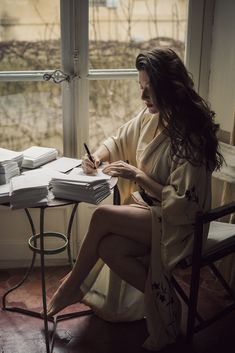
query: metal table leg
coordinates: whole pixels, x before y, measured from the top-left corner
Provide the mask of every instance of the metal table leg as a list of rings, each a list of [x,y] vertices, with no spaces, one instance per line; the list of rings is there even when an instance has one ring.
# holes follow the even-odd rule
[[[73,207],[70,217],[70,218],[67,230],[68,245],[67,248],[68,257],[71,267],[73,267],[73,260],[71,254],[71,245],[70,240],[71,236],[71,232],[74,219],[74,217],[76,213],[78,205],[78,203],[76,203]]]
[[[70,245],[72,227],[78,204],[79,203],[75,203],[72,210],[70,217],[66,235],[54,232],[44,232],[44,221],[45,209],[49,206],[40,206],[40,231],[37,235],[31,215],[28,209],[25,209],[25,211],[31,227],[32,235],[29,240],[29,245],[33,253],[31,263],[22,280],[18,284],[11,288],[3,295],[2,302],[2,308],[9,311],[16,312],[42,319],[44,320],[44,325],[46,349],[46,353],[53,353],[54,341],[56,330],[57,322],[81,316],[92,314],[93,310],[86,310],[69,314],[60,315],[55,318],[47,317],[46,283],[45,274],[45,255],[56,254],[64,251],[67,246],[68,259],[72,268],[73,264],[73,260],[71,254],[71,243]],[[42,296],[43,312],[43,316],[41,313],[26,309],[6,305],[6,299],[8,294],[20,287],[28,278],[31,273],[34,266],[37,253],[40,255],[41,283]],[[44,242],[44,237],[54,237],[52,236],[64,239],[64,244],[62,247],[55,249],[45,249]],[[48,328],[48,322],[53,323],[53,327],[51,337]],[[37,238],[39,241],[39,247],[37,247]]]
[[[44,327],[45,333],[46,353],[50,353],[49,333],[48,328],[47,308],[46,295],[45,271],[44,252],[44,214],[45,208],[41,206],[40,211],[40,255],[41,275],[41,281],[42,297],[43,309],[43,313]]]
[[[32,258],[31,263],[22,280],[17,284],[11,288],[3,295],[2,300],[2,306],[3,310],[13,311],[18,312],[25,314],[31,315],[36,317],[40,317],[40,315],[36,312],[25,309],[9,306],[6,305],[6,299],[8,295],[9,294],[13,291],[20,287],[28,278],[31,273],[34,266],[35,261],[36,257],[36,253],[34,251]],[[28,218],[31,227],[32,233],[34,236],[36,233],[33,221],[28,209],[25,209],[26,214]],[[35,239],[34,244],[36,247],[36,241]]]

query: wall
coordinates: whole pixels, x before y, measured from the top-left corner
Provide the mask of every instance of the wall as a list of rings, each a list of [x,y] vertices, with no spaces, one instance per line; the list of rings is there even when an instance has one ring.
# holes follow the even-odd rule
[[[235,35],[235,23],[234,19],[235,9],[235,1],[231,0],[216,0],[215,3],[214,20],[212,38],[212,45],[210,70],[209,89],[208,100],[210,101],[212,108],[216,113],[216,119],[220,124],[222,131],[220,138],[226,142],[229,142],[229,135],[232,131],[235,111],[235,43],[234,39]],[[221,194],[223,187],[223,182],[217,180],[213,180],[213,206],[219,206],[221,199]]]
[[[25,210],[11,210],[6,206],[0,205],[0,221],[1,227],[0,234],[1,232],[0,241],[0,268],[21,267],[25,267],[29,265],[32,257],[32,252],[28,245],[28,240],[32,233],[29,222],[24,211]],[[48,232],[53,231],[66,234],[69,218],[72,209],[70,205],[65,207],[58,207],[45,210],[45,217],[44,230]],[[45,262],[47,265],[64,264],[68,263],[67,250],[59,254],[47,256],[45,258]],[[59,247],[63,244],[61,241],[54,238],[49,238],[45,244],[45,248],[54,249]],[[39,233],[39,209],[29,209],[36,229],[36,233]],[[75,218],[72,232],[71,243],[73,249],[76,237],[77,220]],[[40,260],[39,254],[36,258],[36,264],[38,264]]]
[[[234,42],[235,34],[235,22],[234,18],[235,10],[235,0],[216,0],[215,7],[213,32],[212,39],[211,68],[209,84],[209,101],[211,102],[212,108],[217,113],[217,120],[221,125],[221,129],[227,131],[231,132],[233,124],[233,118],[235,110],[235,40]]]

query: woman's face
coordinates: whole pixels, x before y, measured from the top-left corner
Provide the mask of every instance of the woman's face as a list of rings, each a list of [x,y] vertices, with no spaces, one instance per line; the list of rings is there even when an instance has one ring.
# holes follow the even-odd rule
[[[144,102],[146,105],[148,109],[151,114],[155,114],[158,113],[158,110],[151,97],[151,93],[150,82],[149,78],[146,72],[147,71],[142,70],[140,71],[139,72],[139,83],[141,91],[141,98]]]

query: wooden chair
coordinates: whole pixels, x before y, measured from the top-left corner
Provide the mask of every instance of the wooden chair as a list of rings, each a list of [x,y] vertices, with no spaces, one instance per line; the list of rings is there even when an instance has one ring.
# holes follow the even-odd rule
[[[222,222],[218,220],[227,215],[232,215],[235,211],[235,200],[231,198],[231,202],[215,208],[205,213],[200,212],[196,216],[195,222],[193,251],[192,255],[182,261],[179,265],[183,268],[187,268],[191,267],[191,276],[188,295],[179,284],[177,276],[173,275],[172,281],[175,288],[178,293],[182,298],[188,307],[186,334],[187,341],[191,341],[195,333],[208,326],[229,313],[235,308],[235,291],[229,285],[216,264],[216,261],[223,259],[230,254],[235,253],[235,224]],[[203,319],[197,310],[198,304],[198,297],[201,269],[208,266],[215,276],[220,282],[228,294],[232,301],[230,305],[208,319]],[[235,187],[235,147],[221,142],[221,151],[225,159],[225,163],[219,172],[213,173],[214,177],[231,184]],[[210,223],[209,233],[205,248],[202,250],[203,240],[203,229],[204,225]]]
[[[184,268],[191,267],[191,274],[189,294],[188,296],[178,282],[176,275],[172,277],[173,285],[188,307],[186,334],[187,341],[191,341],[195,333],[204,328],[231,312],[231,310],[235,309],[235,292],[230,287],[216,266],[215,262],[234,252],[235,252],[235,224],[216,222],[216,220],[228,214],[231,214],[235,212],[235,202],[213,209],[206,213],[198,213],[195,222],[194,240],[193,255],[183,260],[180,265]],[[208,266],[225,289],[233,303],[208,319],[203,319],[201,315],[197,312],[199,285],[201,269],[206,266]],[[210,230],[205,250],[202,253],[203,228],[204,224],[209,223],[210,221]]]

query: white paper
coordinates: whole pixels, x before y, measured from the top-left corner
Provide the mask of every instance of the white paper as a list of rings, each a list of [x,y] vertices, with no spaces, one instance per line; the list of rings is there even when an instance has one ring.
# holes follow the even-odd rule
[[[24,155],[22,166],[26,168],[35,168],[40,166],[55,159],[57,159],[56,158],[58,154],[57,150],[55,148],[51,148],[38,146],[33,146],[23,151],[23,157]]]
[[[78,159],[66,157],[62,157],[57,159],[56,160],[46,164],[41,168],[50,169],[52,169],[60,172],[65,173],[78,166],[81,165],[82,161],[81,159]]]
[[[110,180],[111,178],[112,177],[108,175],[104,173],[103,173],[102,169],[97,168],[95,172],[93,175],[89,174],[89,175],[84,173],[82,168],[77,167],[79,168],[74,168],[69,174],[69,176],[76,176],[77,178],[76,180],[91,182],[94,181],[106,180]]]

